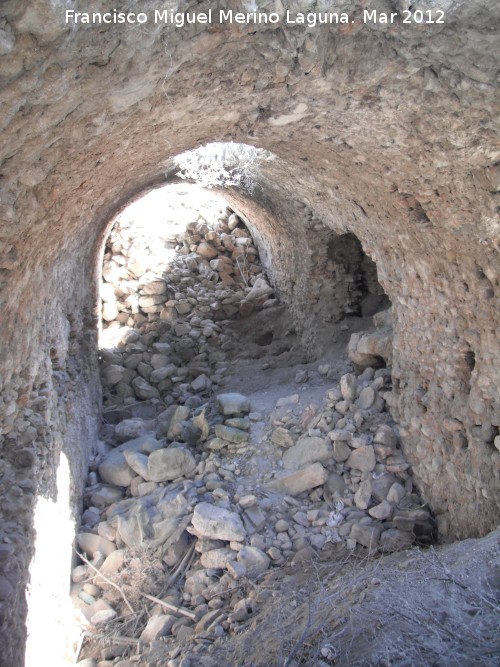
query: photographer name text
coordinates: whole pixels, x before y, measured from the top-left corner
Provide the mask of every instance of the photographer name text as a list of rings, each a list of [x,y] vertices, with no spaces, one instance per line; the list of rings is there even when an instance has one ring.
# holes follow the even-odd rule
[[[347,12],[292,12],[288,9],[283,15],[276,12],[236,12],[232,10],[214,10],[210,9],[206,12],[176,12],[172,10],[154,10],[153,14],[146,12],[126,12],[115,9],[105,12],[81,12],[67,9],[65,13],[65,24],[81,24],[96,25],[117,24],[142,25],[151,22],[158,24],[169,25],[179,28],[192,24],[205,24],[274,25],[282,23],[288,26],[304,26],[311,28],[322,25],[347,24],[360,21],[365,24],[395,25],[399,23],[406,24],[444,24],[444,12],[440,10],[405,10],[401,12],[381,12],[376,10],[364,9],[360,19],[352,19]]]

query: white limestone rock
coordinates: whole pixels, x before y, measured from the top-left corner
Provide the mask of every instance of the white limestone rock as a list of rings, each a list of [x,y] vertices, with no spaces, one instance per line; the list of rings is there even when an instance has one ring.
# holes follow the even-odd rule
[[[251,408],[249,399],[241,394],[232,392],[234,393],[225,393],[217,395],[217,400],[220,412],[226,416],[244,414],[249,413]]]
[[[245,546],[238,552],[237,559],[238,563],[244,566],[246,574],[249,578],[255,578],[267,570],[270,566],[271,560],[261,549],[253,546]]]
[[[290,470],[297,469],[309,464],[321,461],[325,461],[332,457],[333,453],[332,445],[324,439],[320,437],[312,437],[304,436],[298,439],[296,444],[285,451],[283,455],[283,462],[285,469]]]
[[[296,472],[292,472],[285,474],[274,480],[266,484],[267,491],[275,491],[288,494],[292,496],[298,495],[303,492],[322,485],[326,482],[328,475],[327,470],[319,463],[315,463]]]
[[[240,517],[237,513],[227,510],[221,507],[204,502],[196,504],[192,519],[192,524],[198,536],[214,539],[218,539],[226,541],[242,541],[246,536],[246,531]]]

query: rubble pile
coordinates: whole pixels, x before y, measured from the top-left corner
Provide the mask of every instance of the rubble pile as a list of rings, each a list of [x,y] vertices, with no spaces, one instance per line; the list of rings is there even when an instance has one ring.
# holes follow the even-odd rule
[[[118,406],[156,399],[165,405],[175,400],[181,403],[218,385],[229,352],[235,347],[234,336],[225,328],[229,321],[277,304],[272,288],[266,280],[256,248],[248,231],[237,215],[228,209],[212,224],[203,219],[188,223],[185,230],[158,234],[153,239],[135,236],[132,225],[126,221],[116,224],[108,240],[103,267],[103,283],[101,287],[103,330],[101,352],[101,375],[105,407]]]
[[[414,490],[410,469],[399,447],[398,431],[385,407],[390,391],[390,371],[367,369],[359,376],[349,373],[326,389],[322,408],[304,405],[299,393],[280,398],[267,414],[253,412],[250,399],[240,394],[222,393],[194,409],[182,404],[170,406],[154,420],[127,419],[114,426],[118,441],[143,430],[143,434],[111,447],[103,442],[86,490],[86,508],[76,543],[86,559],[73,570],[73,596],[90,632],[99,632],[104,625],[129,626],[138,609],[146,609],[131,638],[139,654],[156,641],[164,642],[171,666],[182,664],[175,654],[181,642],[200,661],[193,664],[208,665],[207,646],[238,630],[259,609],[255,591],[245,583],[258,581],[269,569],[312,559],[316,553],[341,542],[351,551],[389,552],[432,541],[434,529],[432,518]],[[100,666],[130,650],[130,644],[117,643],[102,650]],[[130,568],[145,572],[138,593],[130,579]],[[137,607],[132,614],[121,593],[136,597]],[[253,462],[264,453],[267,465],[256,472]],[[323,365],[317,375],[329,373]]]
[[[114,229],[105,254],[103,296],[104,340],[109,344],[100,351],[104,404],[103,434],[87,480],[84,511],[75,544],[80,559],[72,574],[72,600],[89,639],[82,649],[82,667],[128,667],[134,664],[212,667],[211,647],[243,628],[264,602],[258,584],[270,570],[312,560],[318,554],[339,545],[349,553],[390,552],[433,541],[435,523],[414,489],[410,467],[400,448],[398,429],[387,410],[391,400],[391,369],[366,366],[372,357],[364,351],[354,366],[362,373],[338,372],[338,365],[325,364],[291,371],[296,393],[283,391],[262,409],[255,409],[251,377],[246,395],[223,389],[241,342],[229,326],[232,320],[266,309],[272,319],[276,303],[249,233],[235,214],[228,210],[212,225],[202,219],[188,224],[185,232],[165,235],[162,243],[133,238],[126,225]],[[323,387],[321,402],[309,400],[308,386]],[[160,646],[163,650],[160,664],[143,657]],[[381,346],[368,350],[377,362]]]

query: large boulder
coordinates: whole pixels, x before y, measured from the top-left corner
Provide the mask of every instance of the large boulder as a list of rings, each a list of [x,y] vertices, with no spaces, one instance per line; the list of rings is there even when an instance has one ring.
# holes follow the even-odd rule
[[[392,365],[393,334],[392,321],[392,308],[374,315],[373,319],[378,330],[369,333],[367,332],[355,333],[351,336],[348,347],[348,355],[352,362],[359,368],[390,366]]]
[[[266,487],[269,491],[274,491],[291,495],[298,495],[303,492],[322,485],[325,483],[328,477],[328,472],[321,464],[317,462],[298,471],[285,474],[267,484]]]
[[[284,469],[291,470],[297,469],[309,464],[320,461],[325,461],[332,457],[333,453],[332,445],[324,439],[320,437],[313,437],[306,436],[299,438],[296,444],[284,452],[283,457]]]
[[[154,452],[149,456],[148,463],[148,471],[150,480],[156,482],[170,481],[180,477],[190,477],[194,474],[196,467],[196,462],[192,454],[186,449],[182,447],[168,447]]]
[[[249,399],[243,395],[238,393],[225,393],[217,395],[217,400],[220,412],[226,416],[250,413],[251,408]]]
[[[193,526],[197,535],[213,539],[218,539],[228,541],[242,541],[246,536],[246,531],[239,515],[236,513],[205,502],[196,505],[192,519]]]

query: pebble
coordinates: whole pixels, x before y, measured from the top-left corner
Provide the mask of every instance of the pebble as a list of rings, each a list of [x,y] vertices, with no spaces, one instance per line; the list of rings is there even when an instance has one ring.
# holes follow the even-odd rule
[[[105,507],[121,499],[123,495],[123,489],[115,486],[105,485],[99,485],[97,489],[90,495],[90,503],[97,508]]]
[[[115,436],[119,442],[124,442],[141,436],[154,430],[155,422],[152,420],[145,420],[137,418],[132,418],[130,419],[126,419],[122,421],[115,426]]]
[[[294,443],[292,436],[286,428],[282,427],[277,427],[279,428],[274,429],[271,435],[271,442],[281,447],[291,447]]]
[[[406,494],[405,488],[399,483],[395,482],[390,488],[387,494],[387,501],[394,504],[394,505],[398,505]]]
[[[333,495],[336,494],[343,495],[346,488],[346,483],[342,475],[333,472],[328,474],[325,486]]]
[[[238,562],[245,568],[246,576],[252,579],[255,578],[264,572],[269,568],[271,560],[261,549],[253,546],[244,546],[238,553],[237,558]]]
[[[288,530],[289,528],[289,524],[286,520],[280,519],[275,523],[274,530],[278,533],[284,532]]]
[[[375,390],[371,387],[367,387],[362,389],[358,398],[357,403],[358,407],[363,410],[366,410],[370,408],[374,405],[376,397]]]
[[[298,394],[294,394],[292,395],[280,398],[276,403],[276,408],[287,406],[299,404],[300,398]]]
[[[220,424],[215,425],[215,432],[216,436],[228,442],[238,444],[247,442],[249,438],[249,433],[240,429]]]
[[[115,486],[124,487],[128,487],[135,475],[135,472],[131,469],[126,460],[122,451],[115,449],[108,454],[99,466],[99,475],[104,482]]]
[[[232,561],[227,564],[227,569],[230,575],[236,580],[243,578],[246,574],[246,570],[245,565],[241,563],[236,561]]]
[[[411,547],[414,539],[410,533],[399,530],[395,528],[390,528],[383,532],[380,537],[380,545],[383,550],[389,552],[401,550]]]
[[[105,556],[109,556],[112,552],[116,550],[116,545],[112,542],[100,536],[90,533],[78,533],[76,537],[77,544],[79,549],[86,553],[88,557],[93,558],[98,552]]]
[[[298,370],[296,374],[294,380],[296,383],[301,384],[307,382],[309,378],[309,375],[307,370]]]
[[[149,643],[161,637],[169,634],[175,621],[175,616],[167,614],[158,614],[150,617],[145,627],[140,636],[141,640]]]
[[[71,578],[74,583],[80,583],[86,581],[89,575],[88,573],[88,569],[86,565],[80,565],[73,568]]]
[[[95,625],[103,624],[107,623],[111,620],[117,616],[117,612],[112,609],[106,609],[95,612],[90,619],[91,623]]]
[[[351,454],[351,449],[346,442],[342,441],[334,441],[333,446],[333,458],[336,462],[341,463],[348,460]]]
[[[270,482],[266,485],[268,490],[272,491],[276,491],[292,495],[298,495],[303,492],[324,484],[328,475],[324,467],[319,463],[315,463],[296,472],[283,475],[277,479]]]
[[[340,381],[340,392],[343,398],[347,401],[353,402],[356,398],[357,386],[357,379],[355,375],[348,373],[341,376]]]
[[[245,527],[248,535],[252,535],[254,533],[263,529],[266,523],[267,518],[264,512],[257,506],[252,506],[244,510],[242,516]]]
[[[350,538],[356,540],[356,542],[367,548],[374,549],[378,546],[379,539],[382,532],[382,527],[378,524],[361,525],[357,523],[352,526],[350,534]]]
[[[372,493],[372,484],[370,480],[365,480],[359,487],[354,496],[354,501],[357,508],[365,510],[369,507],[370,502]]]
[[[131,385],[137,397],[141,399],[145,400],[153,398],[160,398],[160,394],[158,390],[154,387],[149,384],[143,377],[137,377],[132,380]]]
[[[393,509],[392,505],[386,500],[383,500],[380,504],[376,505],[368,510],[369,515],[376,519],[382,521],[389,518],[391,516]]]
[[[150,481],[148,467],[148,458],[147,456],[136,451],[130,450],[125,450],[123,453],[126,462],[129,466],[136,474],[141,476],[145,481]]]
[[[396,434],[393,429],[389,426],[385,425],[380,425],[374,437],[374,443],[386,446],[386,447],[393,448],[397,447],[398,442],[398,438]]]
[[[201,563],[203,567],[214,569],[225,569],[229,561],[234,560],[236,556],[235,552],[227,548],[220,548],[203,552],[201,556]]]
[[[373,474],[372,477],[371,484],[372,490],[372,494],[376,500],[381,501],[385,500],[387,496],[392,485],[396,482],[396,478],[392,474],[388,473],[378,474],[379,475]]]

